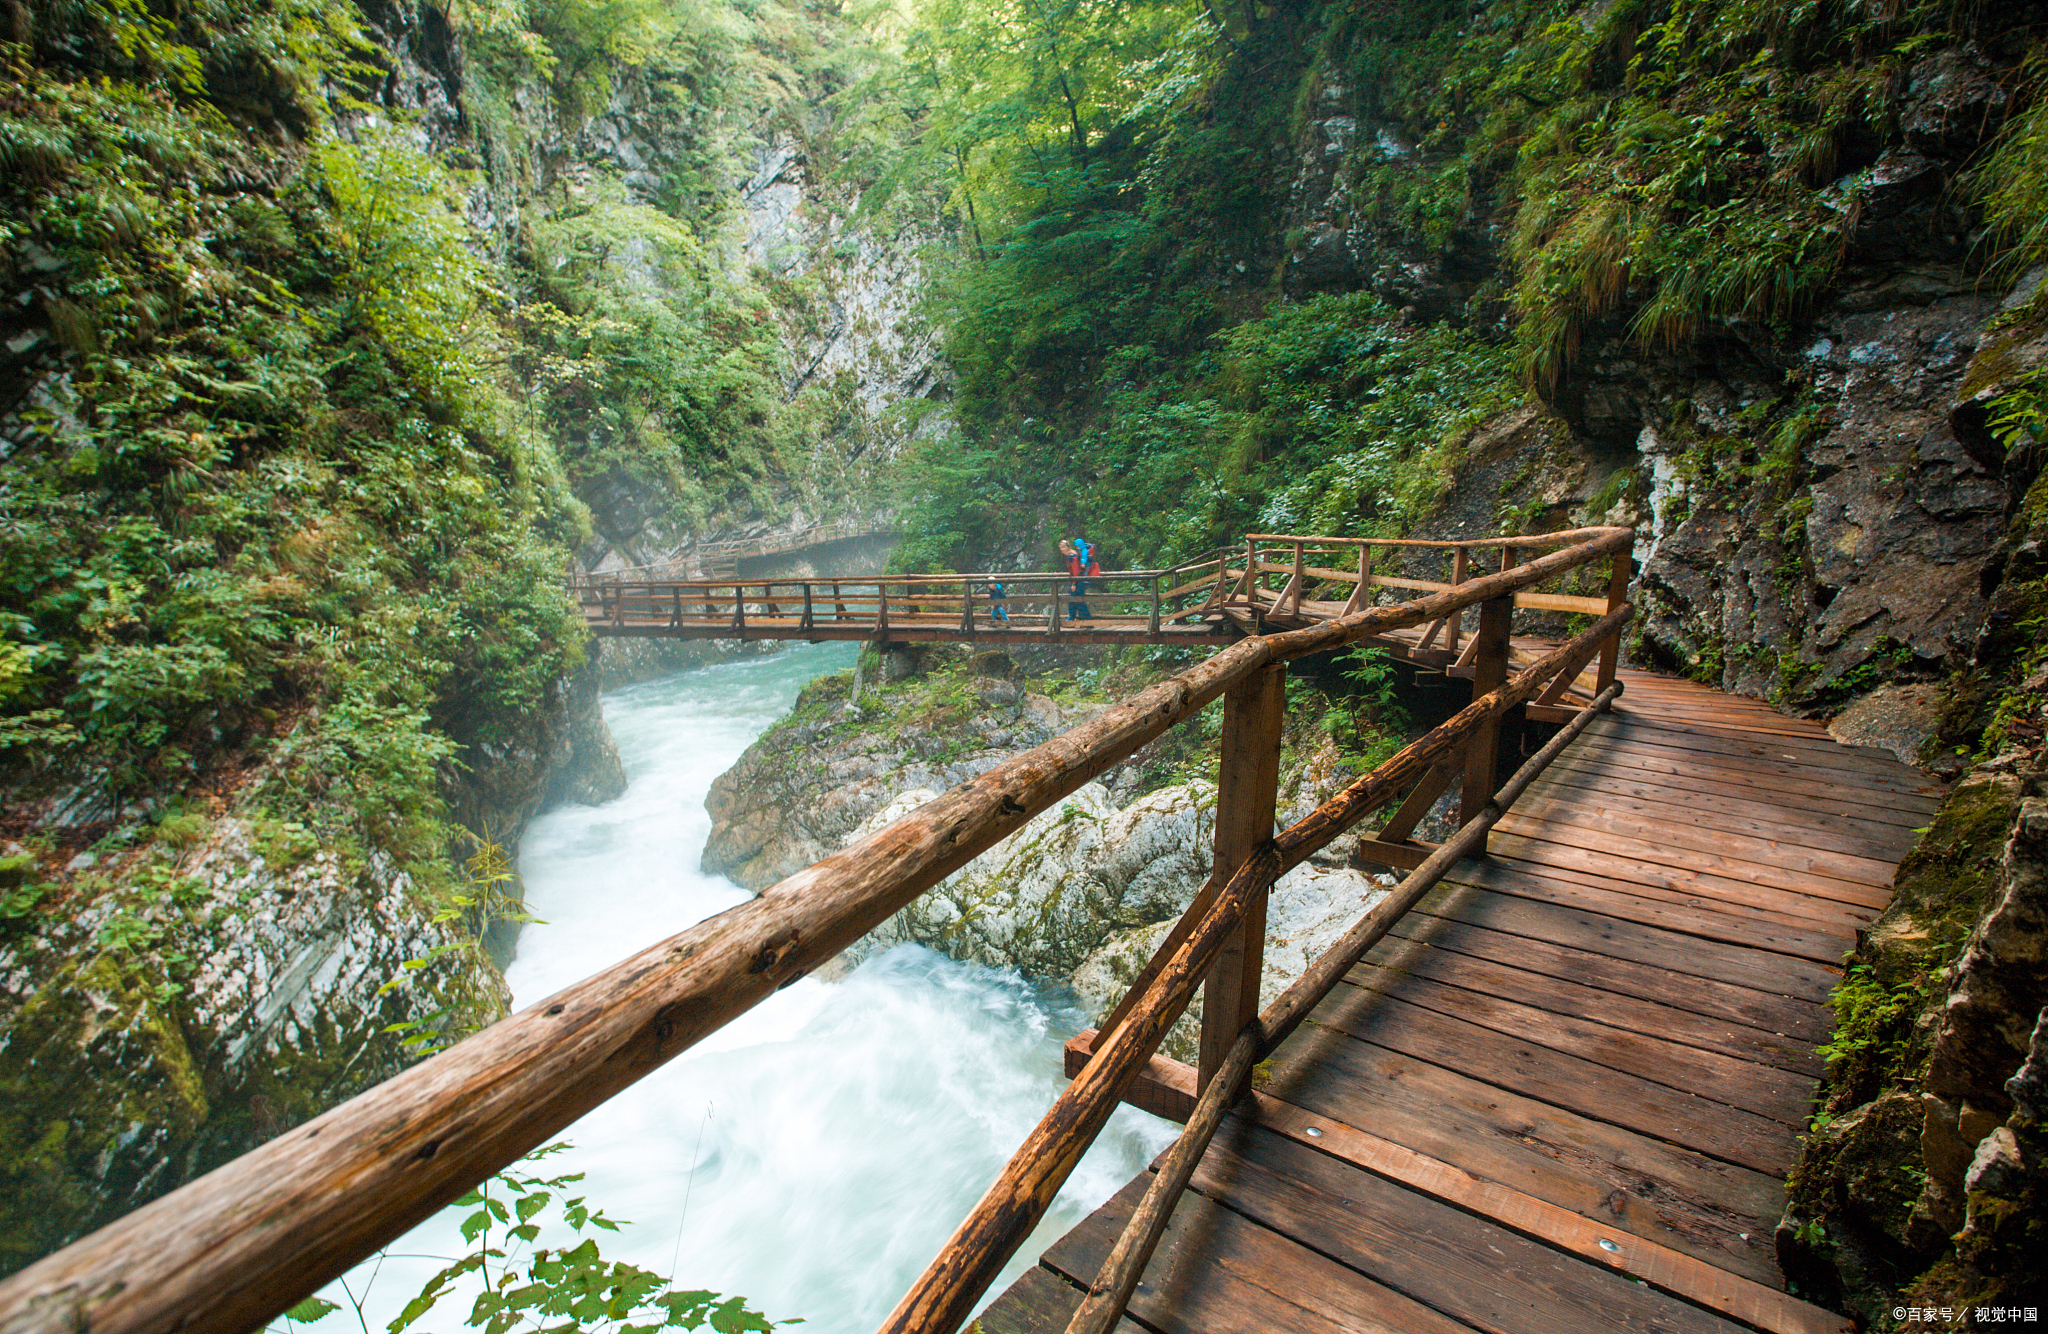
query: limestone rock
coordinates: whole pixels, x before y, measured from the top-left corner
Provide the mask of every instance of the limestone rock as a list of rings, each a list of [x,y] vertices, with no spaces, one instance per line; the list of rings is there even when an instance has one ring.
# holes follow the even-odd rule
[[[1087,784],[895,915],[857,947],[855,958],[903,941],[924,944],[961,959],[1069,980],[1085,1011],[1099,1020],[1116,1003],[1207,878],[1210,869],[1214,788],[1206,782],[1162,788],[1118,810],[1100,784]],[[1282,876],[1269,897],[1262,1004],[1269,1002],[1386,892],[1379,880],[1362,872],[1307,863]],[[1179,1059],[1192,1059],[1199,1032],[1199,999],[1172,1031],[1164,1051]],[[854,838],[880,828],[937,795],[918,789],[902,794],[874,815]]]
[[[1939,690],[1932,684],[1898,683],[1881,686],[1858,699],[1828,724],[1829,735],[1844,745],[1882,747],[1907,764],[1917,763],[1923,743],[1937,731],[1942,705]]]
[[[486,1024],[503,1013],[508,997],[498,973],[477,950],[463,948],[460,924],[438,922],[418,891],[381,853],[352,866],[291,827],[229,818],[214,822],[205,840],[165,875],[99,884],[96,896],[38,935],[0,937],[0,1087],[7,1090],[8,1115],[0,1120],[0,1271],[15,1268],[387,1078],[417,1059],[393,1025],[420,1025],[424,1036]]]
[[[996,688],[1013,683],[971,676],[941,681],[942,701],[923,693],[902,704],[851,701],[851,678],[839,676],[816,681],[804,692],[790,718],[770,732],[712,785],[706,804],[714,823],[701,864],[709,872],[726,875],[745,888],[759,890],[841,848],[853,833],[900,794],[921,789],[941,791],[976,776],[1016,752],[1039,744],[1092,715],[1096,706],[1067,708],[1042,695]],[[884,712],[899,706],[901,717]]]

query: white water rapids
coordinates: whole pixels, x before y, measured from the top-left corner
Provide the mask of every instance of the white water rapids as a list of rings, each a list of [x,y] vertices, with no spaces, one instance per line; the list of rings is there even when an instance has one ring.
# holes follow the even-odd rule
[[[629,1228],[595,1234],[604,1253],[672,1277],[678,1286],[741,1295],[773,1321],[802,1317],[806,1334],[863,1334],[876,1328],[1062,1088],[1060,1045],[1083,1017],[1019,976],[956,963],[929,951],[902,946],[869,961],[836,985],[806,979],[786,989],[562,1133],[574,1149],[531,1168],[533,1175],[587,1174],[575,1189]],[[507,976],[521,1009],[647,945],[747,899],[746,891],[697,869],[710,826],[703,802],[709,787],[818,675],[850,666],[858,646],[823,644],[710,666],[607,694],[604,708],[631,782],[624,796],[602,807],[564,807],[536,819],[523,840],[520,866],[531,912],[545,923],[526,926]],[[453,1209],[424,1225],[322,1295],[344,1306],[318,1327],[327,1334],[356,1319],[375,1334],[444,1262],[464,1251]],[[1079,1167],[1046,1221],[988,1293],[998,1295],[1043,1249],[1140,1169],[1171,1137],[1169,1124],[1123,1108]],[[468,1314],[475,1287],[447,1298],[414,1329],[447,1331]],[[540,1237],[542,1246],[574,1240],[568,1232]]]

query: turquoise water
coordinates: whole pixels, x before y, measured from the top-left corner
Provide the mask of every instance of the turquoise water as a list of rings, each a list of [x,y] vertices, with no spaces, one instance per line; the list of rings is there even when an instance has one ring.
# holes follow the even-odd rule
[[[673,1276],[678,1285],[742,1295],[772,1319],[803,1318],[805,1334],[862,1334],[877,1327],[1062,1088],[1060,1043],[1083,1023],[1058,997],[1014,974],[965,965],[905,946],[869,960],[842,983],[798,982],[563,1132],[573,1149],[548,1161],[544,1174],[586,1173],[576,1188],[629,1228],[599,1235],[604,1254]],[[790,704],[809,679],[851,667],[858,645],[817,645],[706,667],[606,695],[605,711],[631,781],[626,794],[601,808],[565,807],[535,820],[522,843],[521,868],[530,908],[544,923],[526,927],[508,974],[518,1009],[750,896],[697,866],[711,824],[702,803],[710,785]],[[1052,1240],[1136,1173],[1170,1138],[1169,1124],[1124,1108],[1079,1168],[1038,1234],[990,1292],[999,1292]],[[362,1299],[366,1327],[379,1329],[437,1268],[461,1248],[449,1214],[408,1235],[378,1269],[367,1265],[324,1295],[339,1303]],[[451,1330],[471,1301],[451,1296],[415,1329]],[[320,1324],[323,1334],[355,1316],[346,1308]]]

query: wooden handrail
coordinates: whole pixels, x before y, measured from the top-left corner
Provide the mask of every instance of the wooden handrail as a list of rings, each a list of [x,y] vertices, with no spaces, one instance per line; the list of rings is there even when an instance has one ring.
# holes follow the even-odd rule
[[[1610,527],[1587,527],[1542,534],[1476,539],[1432,540],[1405,538],[1360,538],[1319,535],[1272,534],[1260,533],[1247,535],[1247,541],[1286,543],[1301,542],[1321,544],[1332,547],[1349,546],[1382,546],[1451,549],[1455,548],[1478,549],[1514,546],[1519,547],[1552,546],[1589,541],[1617,530]]]
[[[1628,548],[1630,530],[1609,529],[1579,546],[1406,603],[1370,608],[1300,630],[1245,640],[1105,711],[1096,719],[992,768],[861,841],[771,886],[761,894],[555,994],[0,1281],[0,1330],[7,1334],[206,1334],[243,1334],[260,1326],[599,1104],[843,949],[945,876],[1261,668],[1441,617]],[[1299,860],[1283,837],[1273,845],[1280,873]],[[717,583],[739,600],[743,584]]]
[[[1043,1216],[1054,1196],[1112,1113],[1128,1081],[1156,1049],[1238,921],[1274,881],[1382,804],[1462,740],[1536,694],[1556,674],[1575,675],[1626,622],[1634,608],[1625,604],[1397,754],[1260,847],[1205,909],[1161,968],[1132,987],[1143,995],[1114,1028],[1099,1032],[1093,1054],[882,1326],[879,1334],[950,1334],[962,1325],[985,1289]],[[1495,582],[1505,574],[1472,581],[1467,588]]]
[[[1200,1095],[1191,1115],[1067,1326],[1065,1334],[1107,1334],[1121,1316],[1169,1218],[1228,1108],[1237,1100],[1254,1065],[1275,1050],[1338,983],[1459,860],[1484,846],[1489,831],[1529,784],[1623,691],[1618,683],[1609,686],[1527,762],[1476,815],[1356,923],[1270,1006],[1242,1027],[1220,1069]]]

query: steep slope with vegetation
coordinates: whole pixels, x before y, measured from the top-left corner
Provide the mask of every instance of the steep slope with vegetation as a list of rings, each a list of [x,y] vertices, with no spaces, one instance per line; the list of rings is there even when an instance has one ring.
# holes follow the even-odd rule
[[[872,433],[851,376],[792,383],[809,296],[776,292],[746,266],[741,192],[770,133],[816,128],[812,93],[844,82],[864,48],[832,15],[768,6],[693,9],[636,0],[454,7],[305,0],[255,7],[80,0],[0,10],[0,686],[0,835],[0,1270],[10,1269],[390,1074],[436,1043],[501,1013],[511,859],[522,823],[546,800],[609,796],[622,781],[597,711],[585,635],[561,585],[573,553],[662,550],[700,531],[851,503]]]

